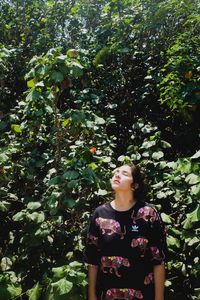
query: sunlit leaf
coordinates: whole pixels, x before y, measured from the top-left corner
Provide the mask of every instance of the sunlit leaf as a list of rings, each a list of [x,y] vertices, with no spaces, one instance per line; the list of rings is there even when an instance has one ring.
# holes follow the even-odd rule
[[[28,290],[28,292],[29,300],[39,300],[40,296],[41,296],[42,288],[39,283],[38,281],[37,283],[32,289]]]
[[[192,173],[188,175],[185,179],[185,181],[189,184],[194,185],[192,184],[196,184],[200,182],[200,174],[199,176],[195,174]]]
[[[27,208],[31,210],[35,210],[41,207],[41,203],[39,202],[29,202],[27,206]]]
[[[20,125],[12,124],[11,126],[12,130],[16,132],[17,133],[21,133],[22,132],[21,127]]]
[[[51,284],[56,293],[58,293],[58,295],[64,295],[69,293],[73,286],[73,283],[69,281],[64,278],[60,279],[60,280],[56,282]]]

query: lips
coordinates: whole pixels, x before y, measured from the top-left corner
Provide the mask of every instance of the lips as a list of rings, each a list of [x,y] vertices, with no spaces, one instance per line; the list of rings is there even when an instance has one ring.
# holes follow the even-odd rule
[[[113,183],[118,184],[121,182],[118,180],[114,180]]]

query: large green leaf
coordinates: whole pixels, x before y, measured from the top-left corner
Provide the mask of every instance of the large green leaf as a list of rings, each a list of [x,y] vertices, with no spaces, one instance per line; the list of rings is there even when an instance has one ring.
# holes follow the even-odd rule
[[[4,153],[0,153],[0,161],[1,163],[5,162],[10,158]]]
[[[79,173],[76,171],[68,171],[63,174],[63,178],[66,179],[70,180],[77,179],[79,177]]]
[[[5,271],[11,269],[11,267],[13,263],[9,257],[3,257],[1,260],[0,266],[2,271]]]
[[[142,145],[142,148],[147,149],[151,148],[156,145],[156,142],[154,141],[144,141]]]
[[[17,133],[21,133],[22,131],[20,125],[14,124],[12,124],[11,127],[12,130]]]
[[[34,101],[39,100],[39,99],[41,95],[42,94],[38,91],[34,90],[32,91],[27,95],[26,100],[29,101]]]
[[[21,211],[17,213],[13,216],[13,220],[16,221],[20,221],[25,220],[26,216],[26,215],[25,211]]]
[[[37,283],[33,288],[28,291],[29,300],[39,300],[41,295],[42,289],[42,288],[39,284],[39,282],[37,282]]]
[[[169,224],[173,223],[172,222],[172,218],[168,215],[164,213],[161,213],[162,220],[166,223]]]
[[[30,214],[28,214],[26,215],[28,219],[38,224],[43,222],[45,219],[45,217],[44,212],[34,212]]]
[[[31,210],[35,210],[41,207],[41,203],[39,202],[29,202],[27,206],[27,208]]]
[[[192,246],[197,243],[200,243],[200,239],[196,237],[195,237],[191,239],[190,239],[188,243],[189,246]]]
[[[63,266],[60,267],[52,268],[52,272],[54,273],[54,277],[57,279],[63,278],[65,274],[65,267]]]
[[[12,204],[6,201],[0,201],[0,211],[5,212],[7,212],[9,209],[11,205]]]
[[[186,229],[191,229],[193,227],[193,223],[200,221],[200,205],[197,205],[197,208],[193,211],[191,213],[187,214],[187,218],[183,221],[183,228]]]
[[[72,62],[72,68],[70,72],[70,74],[76,78],[77,78],[83,75],[83,66],[78,62]]]
[[[152,154],[152,158],[156,160],[157,160],[161,159],[164,155],[165,154],[161,151],[157,151],[159,152],[155,152]]]
[[[0,130],[4,130],[7,126],[7,123],[3,121],[0,121]]]
[[[192,159],[198,159],[200,156],[200,150],[196,152],[191,158]]]
[[[6,279],[5,281],[1,280],[3,281],[0,284],[0,295],[2,300],[11,300],[19,297],[22,293],[22,289],[20,285],[16,281],[15,283],[9,282],[6,283]]]
[[[200,193],[200,183],[198,184],[196,184],[191,187],[191,195],[199,195]]]
[[[77,50],[75,49],[70,49],[67,51],[67,55],[72,58],[77,58],[78,56],[79,55]]]
[[[79,180],[71,180],[67,183],[67,187],[70,189],[72,189],[78,186],[79,182]]]
[[[193,174],[189,174],[185,179],[185,181],[191,185],[196,184],[200,182],[200,176],[192,173]]]
[[[27,84],[28,88],[30,88],[34,87],[36,83],[35,79],[32,79],[28,81]]]
[[[55,79],[55,82],[62,82],[64,79],[64,77],[62,73],[58,71],[53,71],[51,75],[51,77],[54,81]]]
[[[95,116],[95,123],[101,125],[105,124],[106,122],[104,119],[97,116]]]
[[[64,278],[60,279],[60,280],[56,282],[51,284],[51,285],[53,288],[54,292],[58,294],[59,295],[64,295],[68,294],[71,290],[73,286],[73,283],[69,281]]]
[[[67,198],[64,199],[63,204],[70,208],[73,208],[75,205],[76,204],[75,199],[67,197]]]
[[[104,196],[108,194],[108,191],[106,190],[100,189],[96,192],[94,193],[100,196]]]
[[[161,191],[159,191],[156,195],[158,199],[163,199],[167,198],[167,194],[165,192]]]
[[[48,181],[48,185],[56,185],[60,182],[61,178],[60,176],[56,176],[52,178]]]
[[[180,247],[180,243],[178,239],[170,235],[168,235],[167,238],[167,244],[170,249],[171,247],[174,248],[179,248]]]

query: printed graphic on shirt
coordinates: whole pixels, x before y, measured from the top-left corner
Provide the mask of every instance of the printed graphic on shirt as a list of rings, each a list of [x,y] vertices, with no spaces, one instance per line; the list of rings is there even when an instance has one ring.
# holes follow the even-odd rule
[[[132,213],[131,218],[133,219],[133,223],[135,224],[137,220],[142,219],[147,222],[150,221],[152,223],[158,220],[158,217],[156,211],[152,207],[146,206],[141,208],[140,208],[137,213],[135,217],[134,214],[134,210]]]
[[[88,244],[94,244],[92,245],[98,246],[98,237],[95,236],[89,233],[87,236],[87,240]]]
[[[157,247],[150,247],[151,252],[152,256],[152,260],[155,260],[160,261],[164,260],[165,256],[162,250],[162,254],[160,251]]]
[[[103,272],[106,273],[107,273],[107,271],[106,269],[108,268],[110,273],[112,273],[114,269],[114,271],[115,275],[119,277],[121,277],[122,276],[118,273],[118,269],[122,266],[126,267],[130,267],[130,263],[128,259],[120,256],[112,256],[106,257],[108,256],[103,256],[101,259],[101,267]]]
[[[108,290],[107,291],[105,296],[105,300],[113,300],[117,299],[128,300],[132,300],[136,298],[137,299],[143,299],[143,295],[142,295],[141,291],[133,289],[122,288],[122,289],[113,288]]]
[[[147,249],[148,241],[149,240],[143,237],[138,237],[140,238],[132,239],[131,246],[131,247],[136,248],[136,246],[139,250],[141,254],[141,257],[143,257]]]
[[[144,285],[147,285],[153,282],[154,281],[153,272],[150,272],[146,277],[145,275],[144,281]]]
[[[126,229],[124,226],[124,232],[122,232],[121,228],[120,223],[112,219],[105,219],[100,217],[95,219],[96,222],[99,226],[101,230],[102,234],[104,234],[111,235],[116,234],[120,235],[120,238],[123,239],[125,234],[126,234]]]

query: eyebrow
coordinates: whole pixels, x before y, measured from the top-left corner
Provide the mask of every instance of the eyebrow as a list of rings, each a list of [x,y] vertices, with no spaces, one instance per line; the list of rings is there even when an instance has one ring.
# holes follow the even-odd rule
[[[113,170],[112,173],[114,174],[119,168],[117,168]]]

